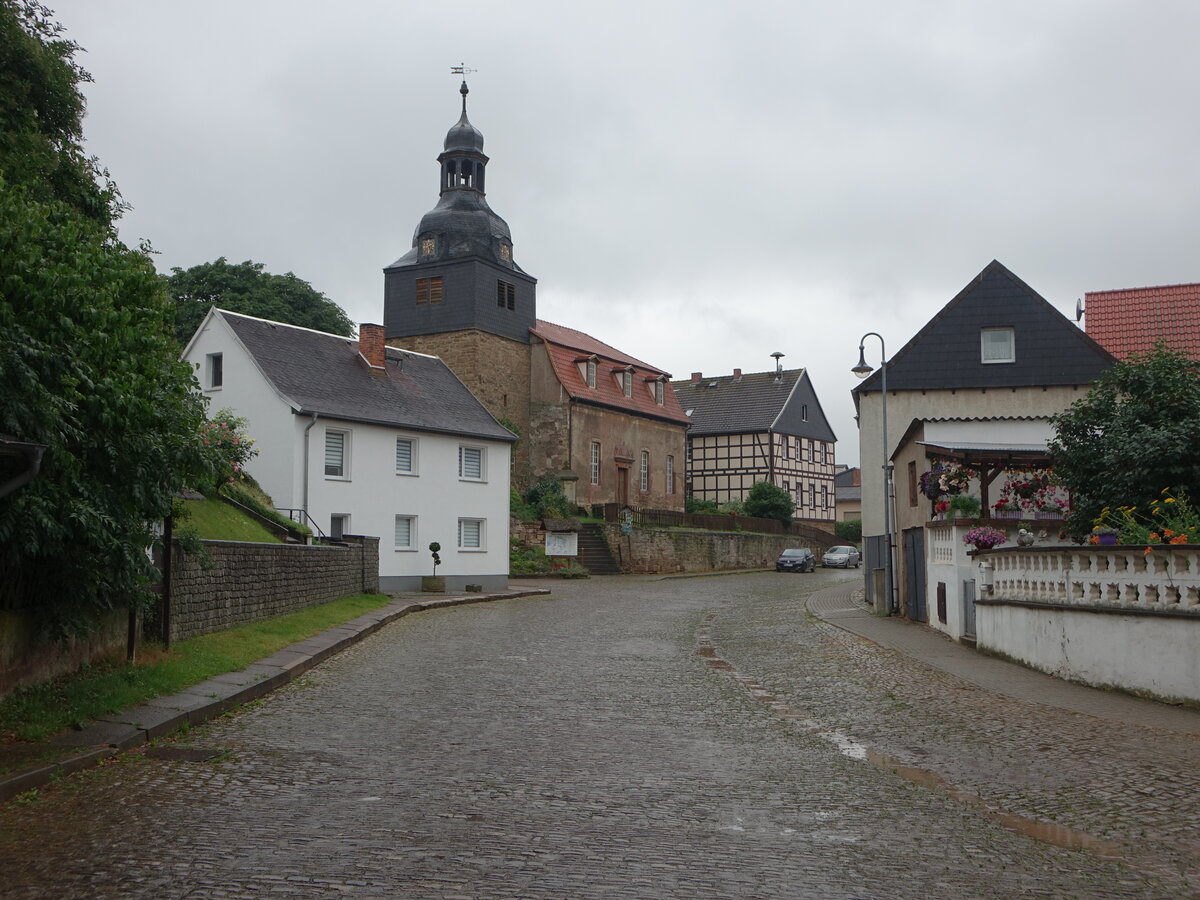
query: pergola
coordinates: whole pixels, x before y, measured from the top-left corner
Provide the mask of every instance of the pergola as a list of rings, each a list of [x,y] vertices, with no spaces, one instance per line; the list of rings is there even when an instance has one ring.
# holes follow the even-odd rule
[[[976,443],[959,441],[939,443],[918,440],[917,444],[925,447],[927,455],[952,460],[979,473],[981,509],[983,518],[991,518],[990,485],[1003,472],[1011,468],[1032,469],[1045,469],[1051,467],[1051,459],[1046,444],[989,443]]]

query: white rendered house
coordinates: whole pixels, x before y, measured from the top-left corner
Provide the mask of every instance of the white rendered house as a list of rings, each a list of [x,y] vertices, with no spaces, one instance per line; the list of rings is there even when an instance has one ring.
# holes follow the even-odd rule
[[[353,533],[380,537],[380,589],[389,592],[419,588],[421,576],[434,574],[429,544],[438,541],[447,590],[460,590],[469,583],[491,590],[506,587],[509,567],[509,492],[511,447],[516,437],[493,418],[439,358],[385,347],[383,326],[361,325],[359,339],[347,338],[212,308],[182,354],[194,366],[211,410],[227,408],[247,420],[247,431],[260,452],[246,467],[281,510],[303,510],[312,526],[331,537]]]

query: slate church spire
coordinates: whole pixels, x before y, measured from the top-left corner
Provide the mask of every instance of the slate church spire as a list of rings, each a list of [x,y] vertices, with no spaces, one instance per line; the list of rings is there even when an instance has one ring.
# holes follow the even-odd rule
[[[423,216],[414,231],[411,249],[385,269],[384,325],[388,338],[448,332],[473,327],[527,343],[536,318],[534,305],[536,280],[523,271],[513,260],[513,244],[508,224],[489,207],[485,195],[485,175],[489,157],[483,153],[484,136],[468,119],[466,104],[469,89],[464,79],[459,90],[462,98],[461,117],[447,132],[439,162],[439,198],[435,207]]]

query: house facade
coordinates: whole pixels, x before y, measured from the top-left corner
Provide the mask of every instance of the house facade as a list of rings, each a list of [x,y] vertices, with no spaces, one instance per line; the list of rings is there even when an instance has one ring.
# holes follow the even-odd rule
[[[898,448],[922,422],[958,420],[1009,422],[1045,420],[1087,394],[1092,381],[1113,363],[1112,356],[1003,265],[994,260],[951,300],[887,362],[887,402],[888,434],[884,440],[881,373],[878,369],[852,391],[858,415],[867,598],[878,610],[904,613],[912,602],[919,611],[922,591],[908,576],[923,563],[923,523],[928,521],[928,506],[910,505],[912,485],[926,469],[923,449],[908,448],[911,455],[896,456]],[[883,503],[885,462],[893,474],[892,547],[894,582],[890,591],[884,583],[888,566]]]
[[[469,122],[466,112],[467,85],[462,84],[462,115],[446,136],[439,161],[439,201],[419,221],[409,250],[385,269],[384,325],[387,344],[441,357],[496,418],[516,426],[522,437],[515,450],[514,480],[521,488],[547,473],[562,476],[565,489],[581,504],[616,502],[682,508],[683,416],[669,390],[658,388],[670,375],[583,333],[536,318],[536,279],[517,264],[509,225],[489,207],[485,193],[486,157],[482,134]],[[589,381],[586,358],[591,356],[599,374]]]
[[[835,505],[837,521],[860,521],[862,517],[861,469],[857,467],[846,468],[839,466],[834,478],[836,499]]]
[[[470,582],[492,590],[507,587],[509,475],[513,434],[497,422],[440,359],[385,347],[382,325],[362,325],[357,340],[215,309],[209,312],[183,353],[194,367],[212,409],[227,408],[247,420],[247,431],[260,452],[246,467],[281,510],[298,511],[316,531],[335,538],[345,533],[367,534],[380,537],[380,584],[383,591],[419,589],[421,576],[434,574],[428,543],[441,543],[439,575],[445,575],[448,589],[460,590]]]
[[[659,509],[683,510],[685,495],[684,475],[685,431],[688,421],[670,387],[669,374],[576,330],[539,320],[532,332],[530,404],[530,450],[534,471],[565,474],[564,488],[582,506],[612,502]]]
[[[706,377],[698,371],[688,380],[671,384],[690,423],[687,435],[687,481],[689,496],[721,503],[741,501],[756,482],[767,481],[787,491],[793,498],[796,519],[831,523],[835,520],[836,494],[834,481],[836,440],[805,369],[785,370],[778,366],[775,371],[744,374],[738,368],[729,376]]]

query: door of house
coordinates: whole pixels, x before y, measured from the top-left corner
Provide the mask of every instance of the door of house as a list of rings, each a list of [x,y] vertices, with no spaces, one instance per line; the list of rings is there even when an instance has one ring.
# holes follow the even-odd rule
[[[975,589],[976,585],[974,579],[967,579],[962,582],[963,623],[962,628],[963,636],[972,639],[976,639],[976,620]]]
[[[618,467],[617,472],[617,481],[618,493],[617,502],[622,506],[628,505],[629,487],[629,467]]]
[[[926,590],[925,551],[925,530],[922,526],[904,530],[902,535],[905,573],[905,591],[906,615],[912,622],[928,622]]]

